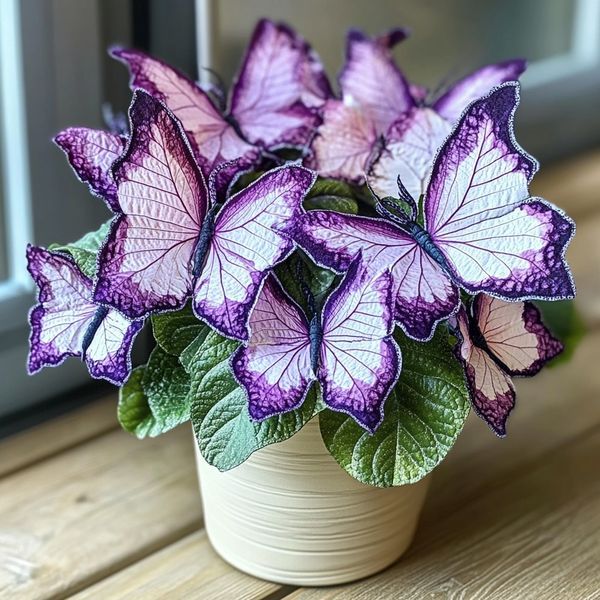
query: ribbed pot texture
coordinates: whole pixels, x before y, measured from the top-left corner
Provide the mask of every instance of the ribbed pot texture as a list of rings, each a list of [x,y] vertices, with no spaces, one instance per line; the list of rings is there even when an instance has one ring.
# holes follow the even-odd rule
[[[244,464],[224,474],[207,464],[197,451],[198,466],[206,530],[214,548],[226,561],[242,571],[266,580],[290,585],[319,586],[345,583],[371,575],[389,566],[403,554],[412,541],[429,482],[429,477],[416,484],[385,489],[364,485],[346,474],[328,453],[320,436],[318,418],[314,418],[298,433],[287,441],[269,446],[254,453]]]

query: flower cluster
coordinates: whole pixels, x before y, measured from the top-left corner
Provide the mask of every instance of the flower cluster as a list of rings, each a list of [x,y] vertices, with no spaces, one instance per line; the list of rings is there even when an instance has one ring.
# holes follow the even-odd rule
[[[133,95],[127,128],[116,122],[111,132],[71,127],[55,137],[77,175],[115,213],[110,223],[70,245],[27,249],[29,270],[39,288],[39,301],[31,313],[30,373],[61,363],[68,356],[81,356],[92,375],[123,386],[119,413],[124,426],[141,436],[157,434],[191,417],[200,444],[214,464],[223,459],[208,450],[234,403],[238,422],[228,430],[247,446],[244,456],[230,457],[218,466],[237,464],[256,448],[289,437],[318,412],[326,445],[339,448],[341,431],[353,431],[355,440],[386,435],[410,436],[418,446],[427,429],[444,428],[449,447],[465,421],[467,401],[499,436],[516,399],[511,376],[534,374],[563,347],[544,325],[534,300],[570,299],[576,291],[564,255],[575,228],[571,219],[545,200],[531,197],[527,188],[539,165],[515,141],[513,125],[524,61],[514,60],[480,68],[432,99],[428,90],[408,82],[392,58],[391,48],[406,37],[401,29],[372,39],[355,30],[348,34],[345,64],[339,77],[340,95],[334,94],[317,55],[296,31],[264,19],[258,24],[226,103],[224,90],[205,89],[175,69],[139,51],[116,48],[110,53],[129,67]],[[137,333],[151,320],[157,345],[148,364],[131,372],[130,349]],[[438,448],[435,459],[424,459],[432,469],[449,448]]]

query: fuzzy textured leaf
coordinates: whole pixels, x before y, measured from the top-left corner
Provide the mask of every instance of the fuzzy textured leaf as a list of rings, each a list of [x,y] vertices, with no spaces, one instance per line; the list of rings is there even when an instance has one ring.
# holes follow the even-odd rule
[[[110,221],[103,224],[98,230],[88,233],[78,240],[72,243],[63,245],[57,244],[53,244],[49,246],[49,250],[64,252],[71,255],[76,264],[87,277],[93,278],[96,272],[96,265],[97,255],[109,232],[110,226]]]
[[[151,317],[154,339],[165,352],[178,357],[188,346],[192,342],[202,333],[205,337],[210,330],[207,326],[194,315],[190,304],[189,304],[179,311],[156,314]]]
[[[142,380],[144,376],[145,367],[137,367],[132,372],[129,379],[119,391],[118,419],[122,427],[127,431],[134,434],[139,438],[152,437],[159,435],[163,431],[160,425],[153,415],[149,406],[147,397],[142,386]]]
[[[446,455],[456,440],[468,415],[470,403],[462,369],[451,353],[446,328],[441,328],[433,340],[427,343],[414,342],[402,335],[396,335],[403,357],[403,368],[399,381],[386,402],[384,421],[374,435],[367,434],[351,417],[325,409],[320,415],[321,433],[326,446],[337,462],[353,477],[364,483],[381,487],[396,486],[416,482],[429,473]]]
[[[352,186],[340,180],[319,178],[313,186],[304,201],[304,205],[307,210],[323,209],[336,211],[342,213],[357,214],[359,209],[358,203],[355,196],[355,191]]]
[[[189,401],[190,377],[180,364],[178,358],[164,351],[158,345],[152,352],[143,374],[141,385],[148,399],[148,404],[153,416],[160,425],[162,432],[168,431],[189,419]]]
[[[222,471],[231,469],[245,461],[253,452],[265,446],[285,440],[301,429],[316,414],[317,394],[313,387],[303,405],[297,410],[258,422],[250,421],[245,392],[234,379],[230,366],[230,356],[238,344],[211,331],[204,339],[192,343],[181,356],[182,363],[191,377],[190,395],[191,419],[201,453],[207,462]]]

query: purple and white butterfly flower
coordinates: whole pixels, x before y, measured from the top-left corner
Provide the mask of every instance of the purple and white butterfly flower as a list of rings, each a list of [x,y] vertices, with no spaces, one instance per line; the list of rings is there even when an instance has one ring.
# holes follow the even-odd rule
[[[574,284],[563,254],[574,232],[574,223],[561,211],[544,200],[529,197],[528,186],[538,164],[517,145],[512,130],[513,115],[518,103],[518,83],[507,83],[495,89],[487,96],[473,103],[465,113],[437,156],[423,202],[424,224],[419,225],[416,205],[410,197],[403,198],[411,212],[394,214],[381,210],[392,219],[385,220],[337,214],[329,211],[310,211],[293,222],[294,239],[321,265],[342,273],[359,252],[374,273],[389,269],[392,274],[397,321],[408,335],[419,340],[429,339],[437,322],[453,314],[458,308],[459,297],[456,283],[470,293],[485,292],[505,300],[534,299],[564,299],[574,297]]]
[[[131,136],[126,150],[112,168],[117,188],[117,214],[106,242],[100,253],[98,276],[94,297],[97,302],[114,307],[130,318],[138,318],[153,312],[180,309],[191,296],[196,315],[227,337],[243,340],[247,338],[246,325],[251,308],[268,271],[292,252],[294,242],[282,231],[291,218],[298,216],[302,210],[302,200],[314,182],[315,174],[305,168],[293,165],[271,170],[221,205],[210,202],[207,187],[178,121],[162,103],[141,90],[137,90],[130,110]]]
[[[338,288],[334,290],[324,305],[321,315],[315,313],[309,321],[299,306],[287,295],[274,275],[269,275],[250,318],[250,335],[247,345],[239,348],[232,357],[232,367],[236,378],[247,392],[251,419],[260,420],[296,409],[301,405],[315,379],[321,385],[324,403],[331,409],[349,414],[366,430],[374,432],[383,420],[385,401],[398,378],[401,368],[401,354],[393,338],[393,311],[391,301],[391,277],[387,271],[372,278],[358,257],[352,264]]]
[[[515,389],[510,377],[521,376],[532,376],[538,373],[543,366],[563,350],[563,346],[547,329],[542,322],[539,310],[530,302],[509,303],[481,294],[474,298],[469,308],[463,308],[450,320],[458,339],[454,352],[464,367],[473,407],[479,416],[501,437],[506,434],[506,421],[515,404]]]
[[[406,189],[416,198],[422,194],[437,151],[468,104],[489,92],[494,86],[518,78],[525,68],[524,60],[514,60],[486,66],[458,81],[433,102],[426,103],[428,91],[422,87],[410,85],[394,61],[391,51],[396,44],[406,38],[405,30],[395,29],[382,36],[370,38],[357,31],[350,31],[347,42],[346,62],[339,78],[342,98],[328,100],[323,110],[323,121],[312,145],[313,153],[311,166],[324,176],[339,178],[355,183],[364,183],[365,172],[369,174],[370,185],[379,196],[397,196],[396,178],[400,175]]]
[[[27,250],[28,269],[39,290],[38,303],[30,312],[31,335],[28,368],[30,374],[36,373],[46,366],[57,366],[70,356],[80,356],[85,362],[92,377],[105,379],[117,385],[124,383],[128,377],[131,369],[130,352],[134,340],[143,325],[143,320],[130,321],[118,312],[99,305],[92,299],[93,281],[83,274],[70,256],[30,245]]]
[[[172,67],[139,51],[114,48],[111,53],[130,68],[132,89],[140,88],[164,102],[180,120],[192,146],[195,156],[206,178],[218,164],[239,159],[236,165],[228,174],[220,173],[225,184],[240,171],[257,163],[262,149],[274,150],[280,147],[305,147],[320,121],[319,110],[325,99],[331,95],[330,87],[319,59],[304,39],[287,26],[263,19],[257,26],[230,95],[228,108],[224,114],[213,102],[209,95],[193,81]]]

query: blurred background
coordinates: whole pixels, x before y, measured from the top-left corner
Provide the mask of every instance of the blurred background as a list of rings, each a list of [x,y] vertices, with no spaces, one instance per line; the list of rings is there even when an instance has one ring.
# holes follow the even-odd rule
[[[28,379],[25,372],[28,328],[25,320],[34,295],[24,264],[25,243],[68,242],[99,226],[109,215],[101,201],[91,196],[72,174],[61,152],[51,144],[51,137],[67,125],[102,126],[102,105],[125,112],[130,98],[125,67],[108,58],[105,50],[114,43],[140,48],[166,60],[196,78],[203,76],[199,66],[212,67],[228,83],[234,74],[256,20],[263,16],[286,21],[300,31],[319,53],[333,79],[342,63],[345,29],[354,26],[373,34],[397,25],[411,28],[412,37],[397,48],[396,59],[411,81],[437,88],[485,63],[521,56],[532,63],[524,78],[523,102],[516,121],[520,143],[542,161],[547,177],[542,191],[547,197],[582,219],[592,219],[600,178],[597,149],[600,143],[600,0],[506,0],[492,3],[475,0],[380,0],[376,2],[350,0],[0,0],[0,421],[8,428],[37,403],[39,416],[62,404],[89,379],[76,360]],[[583,305],[592,301],[591,291],[600,293],[596,268],[589,261],[584,281],[578,280]],[[87,390],[94,394],[100,384],[87,384]],[[592,231],[583,234],[593,240]]]

